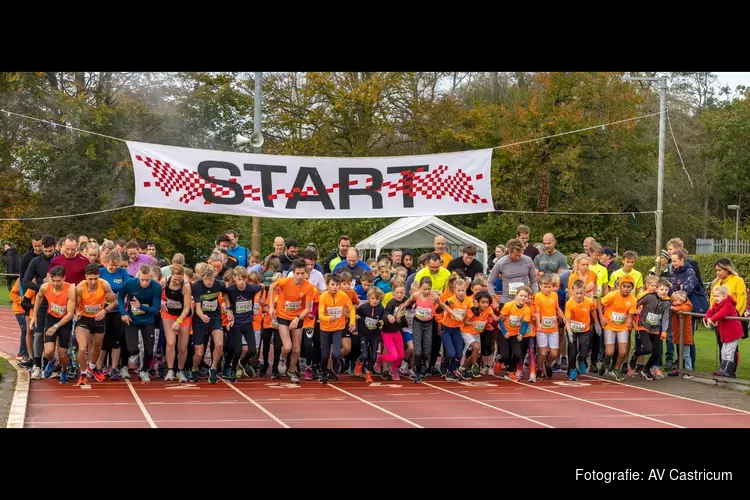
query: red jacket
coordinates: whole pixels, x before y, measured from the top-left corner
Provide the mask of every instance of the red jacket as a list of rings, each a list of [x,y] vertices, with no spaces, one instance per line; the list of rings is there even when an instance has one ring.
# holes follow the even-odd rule
[[[736,301],[730,296],[719,303],[712,306],[707,312],[705,318],[710,319],[717,324],[721,342],[724,343],[739,339],[743,336],[743,329],[739,320],[729,320],[724,318],[728,316],[737,316]]]

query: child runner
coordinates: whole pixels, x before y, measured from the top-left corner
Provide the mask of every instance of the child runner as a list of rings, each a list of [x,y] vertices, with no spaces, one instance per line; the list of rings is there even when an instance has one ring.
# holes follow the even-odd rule
[[[404,301],[405,291],[405,282],[399,278],[395,278],[389,285],[393,291],[393,297],[385,307],[385,320],[382,328],[381,335],[384,352],[378,356],[373,368],[376,373],[383,373],[383,362],[389,363],[390,367],[390,375],[393,380],[401,380],[397,369],[404,357],[404,351],[402,329],[406,324],[405,311],[396,312]]]
[[[384,294],[381,289],[374,287],[368,290],[367,297],[367,302],[362,303],[359,308],[357,316],[357,330],[359,335],[360,347],[360,355],[355,367],[355,377],[361,376],[363,368],[365,369],[365,380],[368,384],[373,382],[372,375],[375,361],[378,355],[377,351],[383,325],[383,320],[385,316],[385,309],[381,303]],[[418,382],[418,372],[416,377],[414,382]]]
[[[661,356],[661,342],[665,339],[669,327],[671,302],[668,297],[670,282],[661,278],[656,285],[657,291],[643,295],[637,302],[640,310],[636,331],[638,339],[633,357],[635,358],[651,354],[640,374],[647,380],[662,379],[664,376],[655,363]]]
[[[640,375],[644,368],[645,362],[646,361],[645,356],[637,357],[634,352],[639,349],[639,336],[636,334],[635,338],[636,344],[633,354],[628,364],[627,376],[633,376]],[[654,275],[649,275],[644,279],[645,284],[644,289],[636,294],[636,300],[640,300],[644,296],[649,293],[656,293],[657,289],[658,277]],[[639,324],[640,308],[637,306],[633,321],[636,326]]]
[[[587,370],[586,360],[594,332],[592,324],[600,325],[594,300],[585,296],[585,283],[581,280],[576,280],[572,286],[572,295],[565,305],[565,327],[568,337],[568,355],[569,365],[568,372],[569,380],[576,380],[578,374],[585,374]]]
[[[501,318],[495,315],[491,307],[492,298],[487,290],[480,290],[473,294],[472,299],[475,305],[468,310],[464,318],[464,325],[462,325],[461,331],[467,358],[463,367],[463,373],[470,373],[472,377],[479,378],[482,374],[480,368],[477,363],[481,352],[482,338],[482,334],[489,333],[486,329],[491,320],[497,321]],[[467,353],[469,348],[471,348],[471,354]]]
[[[169,268],[169,276],[162,279],[162,298],[161,313],[162,323],[166,340],[166,353],[167,373],[164,381],[175,380],[175,358],[177,350],[177,371],[179,383],[184,383],[188,380],[185,371],[193,317],[192,310],[192,292],[190,283],[186,280],[184,268],[181,264],[172,264]]]
[[[459,367],[464,348],[464,340],[461,333],[461,329],[468,312],[473,305],[473,299],[466,295],[467,282],[460,278],[454,282],[455,292],[441,306],[444,310],[442,329],[440,337],[443,345],[444,360],[442,364],[448,363],[445,379],[449,381],[456,381],[462,379],[472,379],[471,373],[466,371],[463,366]]]
[[[516,291],[514,299],[504,304],[500,314],[501,320],[499,324],[501,335],[498,340],[498,346],[503,359],[508,360],[505,378],[512,381],[520,381],[523,375],[522,371],[524,358],[522,338],[528,331],[532,318],[531,310],[528,303],[533,295],[532,289],[527,286],[521,286]],[[513,373],[513,368],[517,370]],[[535,372],[531,372],[535,377]]]
[[[553,291],[555,274],[543,274],[539,280],[541,291],[535,295],[534,302],[537,313],[537,340],[539,351],[539,364],[542,375],[548,378],[552,378],[552,364],[557,360],[559,347],[559,338],[558,321],[565,321],[565,315],[559,306],[559,295]]]
[[[632,293],[634,286],[634,281],[632,276],[625,274],[619,280],[619,289],[611,292],[602,298],[597,304],[598,311],[600,316],[603,330],[605,347],[605,360],[599,371],[600,376],[608,371],[612,377],[619,381],[623,379],[620,368],[626,359],[630,331],[633,325],[633,316],[636,310],[636,300]],[[613,365],[613,358],[615,351],[615,342],[618,346],[617,358]]]
[[[326,384],[328,380],[328,374],[325,369],[328,365],[329,357],[333,357],[333,366],[335,366],[341,353],[341,342],[343,331],[348,328],[344,308],[349,312],[348,331],[353,332],[356,326],[356,312],[352,303],[347,294],[339,289],[341,284],[340,275],[330,274],[327,278],[327,290],[320,295],[319,304],[319,313],[321,336],[321,366],[322,370],[319,380],[320,384]],[[290,378],[293,383],[299,383],[298,379],[293,379],[290,373]]]
[[[225,378],[232,382],[237,381],[235,376],[242,351],[243,339],[247,349],[247,356],[254,357],[256,350],[256,344],[253,323],[254,298],[263,290],[262,285],[248,283],[248,270],[243,267],[235,267],[233,276],[234,282],[226,289],[227,303],[233,314],[233,320],[230,324],[227,340],[228,348],[224,371]],[[289,378],[295,383],[291,373]]]

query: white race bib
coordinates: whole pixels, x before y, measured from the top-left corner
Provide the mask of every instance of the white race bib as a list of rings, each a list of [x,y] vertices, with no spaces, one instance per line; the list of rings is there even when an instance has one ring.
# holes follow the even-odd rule
[[[581,322],[575,321],[571,321],[570,324],[572,332],[577,333],[583,333],[585,330],[585,324]]]
[[[432,313],[432,309],[424,307],[417,307],[415,311],[415,316],[417,319],[421,319],[426,320],[426,319],[431,317]]]
[[[486,322],[484,321],[478,321],[473,323],[473,327],[475,331],[479,332],[483,332],[486,326]]]
[[[182,303],[169,298],[166,301],[166,307],[169,309],[180,309],[184,308]]]
[[[555,327],[557,322],[557,318],[554,316],[552,317],[542,317],[541,322],[541,324],[543,328],[551,328]]]
[[[97,305],[84,305],[84,313],[89,314],[96,314],[102,310],[102,306],[99,304],[95,304]]]
[[[238,301],[235,303],[235,307],[236,313],[241,314],[249,312],[253,307],[251,301],[250,301],[244,300],[246,301]]]
[[[611,321],[614,323],[619,324],[623,324],[625,323],[626,315],[622,313],[617,312],[613,312],[612,314],[611,312]]]
[[[456,319],[459,321],[463,321],[464,318],[466,313],[466,310],[462,309],[453,309],[454,314]]]
[[[514,327],[520,327],[522,324],[523,317],[521,316],[510,315],[508,318],[509,324]]]
[[[646,324],[653,326],[657,326],[661,323],[662,315],[657,314],[649,312],[646,316],[645,320]]]
[[[378,325],[378,320],[374,318],[368,317],[367,316],[364,320],[365,327],[369,329],[369,330],[373,330],[377,329]]]
[[[513,283],[509,283],[508,288],[510,297],[511,296],[515,296],[517,293],[519,288],[525,285],[523,282],[517,282]]]
[[[131,311],[133,315],[141,315],[146,313],[138,307],[134,306],[131,306]]]
[[[279,325],[276,317],[273,317],[270,323],[271,327],[278,327]]]
[[[301,310],[302,306],[302,301],[296,301],[294,302],[286,301],[284,305],[286,311],[296,311]]]
[[[49,308],[50,312],[57,314],[64,315],[66,314],[67,309],[67,305],[60,305],[55,303],[51,303]]]
[[[343,307],[341,306],[337,306],[335,307],[327,307],[326,310],[326,314],[330,317],[331,321],[336,320],[342,317],[343,311]]]
[[[218,306],[218,299],[215,299],[210,301],[204,300],[201,303],[201,308],[203,312],[212,312],[217,310]]]
[[[254,315],[258,315],[260,312],[260,307],[261,307],[259,302],[254,302],[253,305],[253,313]]]

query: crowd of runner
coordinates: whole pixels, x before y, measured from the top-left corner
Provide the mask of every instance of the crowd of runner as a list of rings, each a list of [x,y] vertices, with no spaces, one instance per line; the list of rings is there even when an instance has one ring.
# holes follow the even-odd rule
[[[21,332],[18,358],[34,379],[59,378],[59,383],[116,380],[137,376],[143,384],[158,376],[167,381],[216,383],[222,378],[231,383],[242,377],[288,378],[291,383],[315,379],[324,384],[342,376],[399,380],[406,376],[418,384],[424,377],[443,377],[450,382],[490,376],[533,382],[561,371],[571,380],[590,372],[620,380],[629,375],[652,380],[678,374],[679,311],[706,313],[706,326],[716,327],[722,362],[717,375],[734,377],[739,359],[738,340],[747,337],[747,327],[726,317],[744,314],[748,303],[745,285],[727,258],[716,262],[717,277],[707,298],[697,263],[688,257],[681,240],[671,239],[662,255],[663,271],[644,276],[633,267],[638,256],[630,250],[622,254],[622,268],[615,265],[613,252],[587,237],[582,253],[569,257],[555,249],[555,235],[546,234],[540,247],[529,245],[529,227],[519,226],[516,237],[497,248],[486,264],[477,260],[477,247],[467,243],[456,258],[447,252],[446,238],[436,235],[433,249],[416,256],[410,249],[394,249],[364,262],[348,236],[340,236],[337,249],[322,259],[314,243],[301,247],[294,239],[275,238],[274,252],[264,257],[239,245],[237,232],[230,230],[218,236],[208,260],[187,267],[185,256],[176,254],[168,261],[159,257],[154,242],[95,240],[73,234],[60,239],[37,234],[21,261],[21,277],[12,284],[13,307]],[[692,370],[696,357],[693,333],[697,322],[684,320],[685,368]]]

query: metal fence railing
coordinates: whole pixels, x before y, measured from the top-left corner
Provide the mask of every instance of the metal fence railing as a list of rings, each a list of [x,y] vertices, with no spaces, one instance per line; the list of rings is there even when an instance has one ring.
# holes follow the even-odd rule
[[[677,312],[679,325],[679,358],[680,356],[679,367],[680,371],[692,374],[696,372],[697,360],[693,359],[693,370],[686,370],[684,363],[685,363],[684,350],[685,346],[684,341],[685,317],[698,318],[700,319],[705,318],[705,314],[701,313],[685,312]],[[720,365],[720,349],[717,342],[716,351],[716,370]],[[731,317],[725,317],[725,319],[738,320],[746,322],[750,322],[750,318],[733,316]],[[695,343],[696,327],[693,330],[693,346]]]

